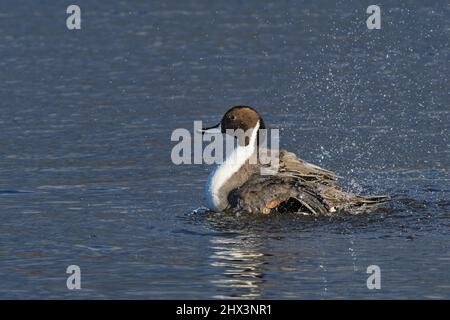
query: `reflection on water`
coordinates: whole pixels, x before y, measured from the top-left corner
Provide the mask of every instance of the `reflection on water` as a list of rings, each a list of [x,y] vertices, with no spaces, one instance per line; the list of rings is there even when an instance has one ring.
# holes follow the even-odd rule
[[[293,272],[301,273],[297,266],[297,258],[289,254],[289,250],[284,244],[280,249],[279,244],[285,242],[286,235],[284,230],[287,226],[286,222],[291,220],[278,216],[258,216],[248,215],[236,216],[232,214],[223,213],[221,214],[208,214],[205,222],[215,231],[214,236],[209,239],[209,246],[210,250],[209,261],[210,266],[214,268],[213,276],[210,281],[216,290],[210,297],[224,299],[260,299],[266,297],[271,288],[284,282],[283,278],[277,285],[271,278],[274,273],[288,276],[287,273],[293,274]],[[304,228],[298,225],[296,230]],[[271,231],[266,227],[271,225]],[[288,291],[284,292],[289,295]]]
[[[267,263],[264,259],[269,255],[265,253],[261,242],[257,239],[240,235],[233,238],[223,237],[216,237],[210,240],[212,252],[214,253],[210,256],[211,260],[211,266],[217,267],[222,269],[220,278],[212,280],[212,283],[221,289],[220,292],[224,291],[223,288],[229,289],[229,295],[217,295],[213,298],[232,298],[255,299],[260,298],[264,287],[265,278],[264,267]]]

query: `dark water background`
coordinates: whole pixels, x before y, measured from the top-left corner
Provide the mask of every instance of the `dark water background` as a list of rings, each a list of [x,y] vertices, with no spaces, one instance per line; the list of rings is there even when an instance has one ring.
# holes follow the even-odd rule
[[[72,1],[82,8],[82,31],[68,31],[65,25],[67,1],[8,1],[0,2],[0,298],[282,298],[450,298],[450,6],[447,1],[383,1],[381,30],[367,30],[365,9],[372,3],[365,1],[169,1]],[[171,164],[171,132],[178,127],[192,130],[194,119],[214,125],[229,106],[246,103],[259,109],[270,127],[281,128],[282,146],[345,177],[341,183],[352,191],[392,195],[394,202],[372,215],[315,219],[295,216],[251,217],[207,216],[191,212],[205,203],[202,189],[211,166]],[[82,291],[69,291],[66,287],[66,267],[72,264],[81,266]],[[381,267],[382,290],[366,289],[366,267],[373,264]]]

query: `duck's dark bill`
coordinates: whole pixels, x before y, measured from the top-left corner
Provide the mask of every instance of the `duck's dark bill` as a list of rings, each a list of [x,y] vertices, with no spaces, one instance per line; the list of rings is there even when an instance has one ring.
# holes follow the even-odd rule
[[[206,128],[202,128],[201,131],[202,134],[215,134],[222,133],[221,126],[221,125],[219,122],[217,125],[210,127]]]

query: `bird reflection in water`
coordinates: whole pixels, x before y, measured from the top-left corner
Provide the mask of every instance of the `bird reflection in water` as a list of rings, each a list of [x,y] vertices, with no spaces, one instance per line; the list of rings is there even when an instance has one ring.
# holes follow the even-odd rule
[[[196,215],[198,222],[207,223],[208,227],[214,230],[214,234],[209,241],[211,253],[209,262],[212,267],[217,268],[217,273],[211,277],[211,281],[217,289],[212,298],[221,299],[262,299],[268,296],[269,291],[281,283],[272,283],[266,275],[276,272],[299,272],[295,266],[298,262],[295,257],[289,254],[290,250],[285,250],[285,246],[278,247],[274,242],[279,241],[283,242],[286,236],[285,229],[290,226],[292,220],[279,217],[244,215],[237,216],[233,214],[209,214],[205,212],[205,215]]]
[[[217,295],[213,298],[231,298],[254,299],[260,298],[265,283],[264,265],[267,264],[266,259],[269,255],[262,252],[262,243],[256,238],[241,235],[233,237],[216,237],[210,240],[213,253],[210,257],[212,266],[223,268],[223,271],[219,278],[211,281],[224,292],[224,288],[230,292],[226,295]]]
[[[207,215],[208,224],[216,231],[216,236],[210,239],[210,246],[212,253],[210,257],[210,265],[217,268],[219,272],[211,281],[217,288],[217,294],[212,297],[216,299],[260,299],[264,294],[264,290],[267,285],[266,272],[274,267],[273,263],[277,264],[276,257],[269,253],[268,244],[267,223],[266,219],[261,219],[251,216],[242,216],[238,217],[234,215],[220,214]],[[271,231],[270,237],[276,236],[276,232]]]

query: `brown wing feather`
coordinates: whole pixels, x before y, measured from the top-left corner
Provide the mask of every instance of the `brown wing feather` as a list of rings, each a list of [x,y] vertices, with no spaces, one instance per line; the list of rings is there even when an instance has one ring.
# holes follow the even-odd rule
[[[269,213],[290,199],[295,199],[313,215],[323,215],[332,213],[338,210],[347,210],[357,212],[357,209],[389,201],[389,197],[382,196],[372,197],[366,197],[346,192],[335,183],[339,177],[334,172],[324,169],[300,159],[293,153],[282,150],[275,154],[270,150],[265,155],[272,156],[279,156],[279,171],[272,175],[260,175],[258,171],[254,171],[252,177],[239,187],[231,191],[228,195],[228,200],[231,208],[252,212]]]
[[[307,208],[310,213],[315,215],[326,214],[328,210],[327,206],[322,200],[320,194],[317,193],[313,185],[309,183],[303,183],[295,177],[279,176],[261,176],[255,175],[248,181],[238,188],[234,189],[228,196],[228,200],[232,207],[245,211],[255,213],[257,212],[268,213],[290,198],[298,200],[303,206]]]
[[[280,174],[290,175],[293,176],[300,177],[306,180],[321,181],[327,183],[332,183],[340,178],[334,172],[327,170],[298,158],[294,153],[284,150],[279,151],[280,167]]]

